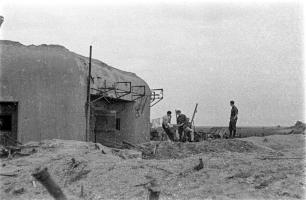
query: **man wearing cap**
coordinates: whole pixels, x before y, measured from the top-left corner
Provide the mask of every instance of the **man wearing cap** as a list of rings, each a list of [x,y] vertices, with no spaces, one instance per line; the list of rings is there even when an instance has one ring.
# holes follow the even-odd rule
[[[232,99],[230,102],[230,106],[232,107],[230,116],[229,129],[230,134],[229,137],[232,138],[232,137],[234,138],[236,134],[236,125],[238,118],[238,110],[236,106],[234,105],[235,103]]]
[[[187,117],[183,114],[182,114],[180,110],[176,110],[177,118],[178,131],[179,135],[179,141],[183,142],[184,138],[184,134],[183,134],[185,127],[186,129],[187,123]]]
[[[171,128],[172,124],[171,126],[171,111],[168,111],[166,115],[163,118],[162,126],[164,130],[168,136],[171,141],[174,141],[174,135],[170,128]]]

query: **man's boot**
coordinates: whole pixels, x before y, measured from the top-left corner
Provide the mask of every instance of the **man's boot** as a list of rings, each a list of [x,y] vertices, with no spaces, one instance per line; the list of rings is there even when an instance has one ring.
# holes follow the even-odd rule
[[[235,138],[236,132],[236,130],[233,130],[233,138]]]

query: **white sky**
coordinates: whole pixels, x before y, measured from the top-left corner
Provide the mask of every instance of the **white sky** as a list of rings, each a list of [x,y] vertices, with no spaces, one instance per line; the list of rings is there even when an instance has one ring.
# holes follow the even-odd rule
[[[238,2],[226,3],[219,2],[215,3],[196,1],[189,3],[169,1],[171,3],[141,3],[136,1],[127,3],[123,1],[108,4],[89,1],[80,2],[70,1],[64,4],[59,1],[52,1],[47,4],[36,2],[30,2],[19,4],[15,1],[4,1],[1,7],[1,15],[5,17],[1,29],[1,39],[18,41],[26,45],[35,44],[60,44],[72,51],[87,56],[89,45],[93,45],[93,57],[107,63],[112,66],[124,70],[134,72],[142,78],[153,88],[164,88],[164,95],[165,99],[151,109],[151,118],[156,118],[164,115],[167,110],[180,109],[191,118],[195,103],[200,103],[196,117],[196,125],[214,125],[227,126],[230,110],[229,103],[231,99],[235,100],[239,111],[238,126],[292,125],[295,121],[304,119],[304,101],[303,36],[303,8],[300,3],[284,2],[280,3],[258,4],[253,3],[243,4]]]

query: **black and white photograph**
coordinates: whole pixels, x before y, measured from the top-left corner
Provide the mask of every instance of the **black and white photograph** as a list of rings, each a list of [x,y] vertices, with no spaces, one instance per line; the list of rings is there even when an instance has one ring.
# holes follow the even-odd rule
[[[306,4],[301,0],[227,0],[99,0],[24,0],[0,0],[0,200],[242,200],[285,200],[306,199],[306,136],[306,114],[305,25]]]

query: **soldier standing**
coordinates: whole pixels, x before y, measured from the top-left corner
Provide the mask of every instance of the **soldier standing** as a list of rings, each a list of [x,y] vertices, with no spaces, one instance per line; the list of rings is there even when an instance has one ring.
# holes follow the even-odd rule
[[[238,110],[236,106],[234,105],[235,103],[232,99],[230,102],[230,106],[232,107],[230,116],[229,129],[230,134],[229,136],[230,138],[234,138],[236,134],[236,125],[238,118]]]
[[[184,129],[186,128],[187,124],[187,119],[186,115],[182,114],[180,110],[176,110],[176,113],[178,117],[177,118],[178,131],[179,135],[179,140],[180,142],[184,142]]]

